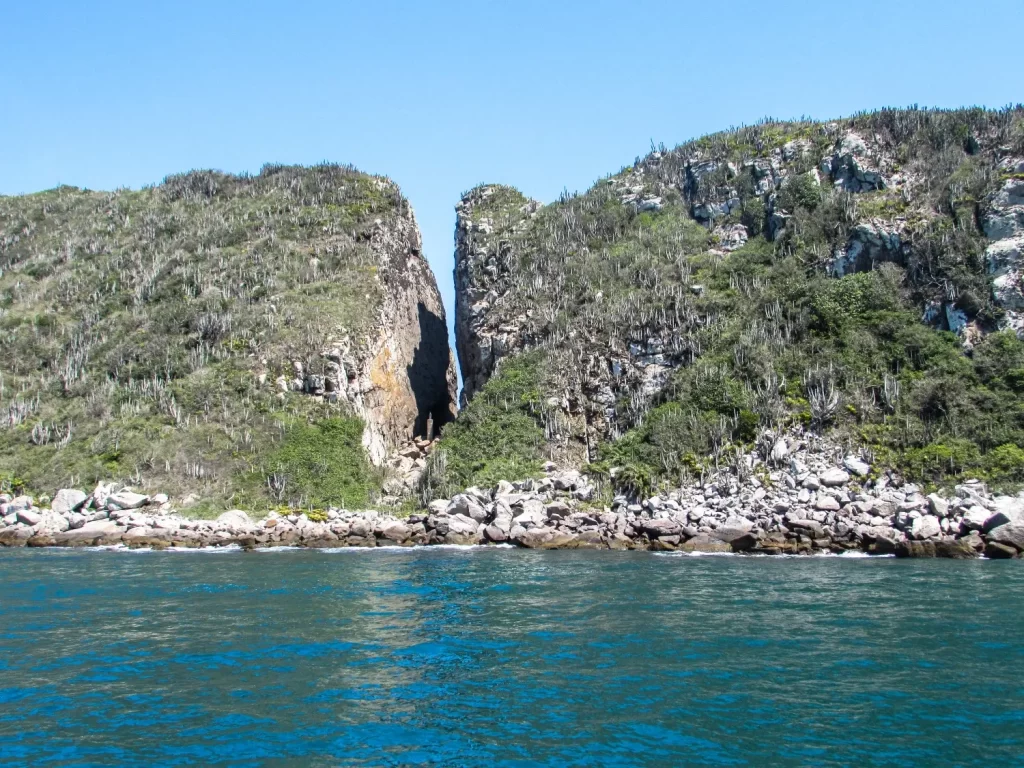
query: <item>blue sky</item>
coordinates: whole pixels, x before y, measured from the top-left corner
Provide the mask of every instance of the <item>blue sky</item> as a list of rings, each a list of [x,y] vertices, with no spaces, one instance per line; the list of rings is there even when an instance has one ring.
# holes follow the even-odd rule
[[[72,2],[22,3],[0,0],[0,195],[32,192],[62,183],[101,189],[157,183],[167,174],[197,168],[256,172],[263,163],[347,162],[398,181],[415,208],[451,319],[453,208],[462,192],[481,182],[512,183],[529,195],[548,202],[564,190],[581,190],[662,142],[670,146],[696,136],[769,116],[830,118],[880,106],[1001,106],[1024,99],[1024,65],[1015,36],[1024,17],[1019,0],[818,2],[606,2],[599,0],[475,2],[240,2]]]

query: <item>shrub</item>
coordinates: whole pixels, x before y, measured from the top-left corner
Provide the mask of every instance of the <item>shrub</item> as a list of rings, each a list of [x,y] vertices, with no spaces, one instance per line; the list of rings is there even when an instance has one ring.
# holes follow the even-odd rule
[[[312,424],[295,424],[288,429],[281,444],[269,457],[265,465],[270,483],[283,486],[283,497],[290,499],[298,507],[321,507],[336,506],[355,508],[367,506],[379,482],[367,459],[362,443],[363,422],[355,418],[334,417]]]
[[[1024,481],[1024,449],[1014,444],[1004,444],[992,450],[984,457],[982,465],[987,475],[987,479],[996,484],[1020,483]]]
[[[541,368],[545,359],[543,352],[535,351],[504,360],[498,371],[460,414],[459,419],[445,427],[438,447],[432,455],[422,481],[422,498],[448,496],[470,485],[494,485],[500,480],[509,480],[533,476],[539,473],[545,441],[541,422],[543,410],[541,390]]]

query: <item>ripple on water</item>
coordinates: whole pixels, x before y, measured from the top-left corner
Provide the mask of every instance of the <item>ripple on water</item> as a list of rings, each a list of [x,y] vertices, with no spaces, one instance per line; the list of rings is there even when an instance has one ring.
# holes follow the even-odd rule
[[[276,557],[250,557],[218,549],[190,559],[167,551],[123,558],[120,551],[0,552],[0,763],[42,765],[236,765],[669,766],[680,765],[867,766],[1024,764],[1024,688],[1013,672],[1024,665],[1024,610],[1014,597],[1024,588],[1022,562],[930,562],[861,557],[748,557],[627,552],[544,552],[456,547],[418,550],[397,547],[365,550],[261,550]],[[378,551],[379,557],[329,557]]]

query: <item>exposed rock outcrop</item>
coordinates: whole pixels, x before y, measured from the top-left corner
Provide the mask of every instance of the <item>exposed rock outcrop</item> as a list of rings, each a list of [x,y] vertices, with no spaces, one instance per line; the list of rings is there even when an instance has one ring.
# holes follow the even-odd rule
[[[433,273],[423,256],[420,233],[410,207],[407,216],[374,226],[370,246],[379,257],[380,303],[372,330],[353,342],[349,335],[338,342],[332,339],[324,353],[327,371],[322,392],[316,386],[320,380],[304,380],[304,390],[328,399],[346,396],[367,424],[363,442],[373,462],[379,465],[414,438],[434,437],[455,415],[457,384],[454,358],[449,348],[445,311]]]
[[[533,347],[547,350],[552,381],[544,432],[555,455],[577,461],[597,458],[597,447],[635,428],[681,370],[694,365],[729,321],[719,312],[736,295],[765,305],[764,315],[731,336],[735,369],[765,367],[745,354],[761,345],[782,350],[813,314],[806,305],[786,307],[767,298],[767,278],[728,259],[756,238],[761,250],[750,255],[760,265],[799,251],[800,268],[837,278],[887,268],[898,286],[893,291],[935,329],[954,331],[967,351],[981,335],[1002,326],[1024,329],[1021,252],[1024,245],[1024,164],[1002,144],[1019,133],[1020,111],[964,111],[961,126],[923,109],[879,113],[830,123],[778,123],[705,137],[671,150],[659,149],[581,194],[544,206],[507,187],[492,184],[469,191],[458,204],[455,242],[456,332],[466,400],[471,400],[505,360]],[[707,278],[728,262],[730,285],[709,302]],[[992,239],[987,254],[990,281],[981,266],[984,235]],[[750,387],[777,387],[780,381],[768,374]]]
[[[1007,310],[1003,325],[1024,334],[1024,252],[1024,157],[1010,156],[1002,159],[998,167],[1000,178],[999,188],[990,198],[985,209],[982,225],[985,233],[991,242],[986,251],[987,266],[992,276],[994,294],[1000,305]]]

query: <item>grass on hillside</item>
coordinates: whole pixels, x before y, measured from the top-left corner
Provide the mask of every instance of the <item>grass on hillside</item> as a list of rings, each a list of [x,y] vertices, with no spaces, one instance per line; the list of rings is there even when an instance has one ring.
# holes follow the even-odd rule
[[[368,469],[363,449],[350,435],[362,427],[346,409],[275,391],[277,376],[293,377],[292,362],[301,361],[309,373],[322,373],[325,339],[358,339],[372,321],[378,301],[377,258],[368,243],[374,221],[402,214],[407,205],[392,182],[341,166],[327,165],[310,168],[267,166],[255,177],[203,171],[169,177],[159,187],[99,193],[67,187],[20,197],[0,197],[0,471],[6,482],[44,492],[111,479],[176,496],[201,498],[214,508],[267,506],[270,502],[367,504],[379,485]],[[346,438],[325,441],[326,453],[349,474],[318,471],[295,445],[311,440],[310,430],[342,431]],[[295,462],[283,495],[268,487],[268,477]]]

